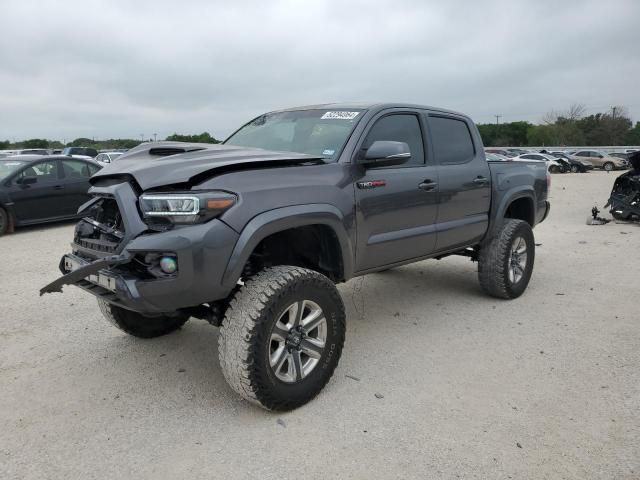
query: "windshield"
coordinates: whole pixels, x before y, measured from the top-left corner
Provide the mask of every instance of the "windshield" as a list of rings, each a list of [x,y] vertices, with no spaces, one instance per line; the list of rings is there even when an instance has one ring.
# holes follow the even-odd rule
[[[362,115],[362,110],[337,110],[333,111],[323,110],[302,110],[298,111],[279,112],[262,115],[244,126],[224,142],[225,144],[279,151],[287,151],[313,155],[328,159],[335,159],[348,139],[350,134]]]
[[[25,164],[25,162],[19,161],[14,161],[0,160],[0,181],[6,178],[12,173]]]

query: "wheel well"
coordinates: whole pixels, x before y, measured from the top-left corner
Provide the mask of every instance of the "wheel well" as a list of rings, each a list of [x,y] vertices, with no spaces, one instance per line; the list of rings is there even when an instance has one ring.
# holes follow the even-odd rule
[[[508,207],[505,213],[505,218],[510,218],[523,220],[533,227],[535,219],[535,215],[533,203],[531,199],[527,198],[520,198],[513,201]]]
[[[256,246],[243,270],[242,277],[246,278],[265,268],[278,265],[292,265],[311,269],[319,272],[336,282],[344,280],[344,268],[340,244],[337,236],[331,227],[319,224],[317,225],[308,225],[277,232],[266,237]]]

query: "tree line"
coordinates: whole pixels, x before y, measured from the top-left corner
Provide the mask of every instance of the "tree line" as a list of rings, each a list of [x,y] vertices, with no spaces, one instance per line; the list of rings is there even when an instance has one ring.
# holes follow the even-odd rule
[[[633,124],[625,107],[619,106],[613,107],[607,112],[585,115],[585,107],[580,104],[572,104],[566,111],[553,111],[546,113],[539,125],[524,121],[518,121],[500,124],[486,123],[477,125],[485,146],[548,146],[576,145],[593,146],[606,145],[610,146],[621,145],[640,145],[640,122]],[[114,139],[98,140],[86,138],[78,138],[66,144],[56,140],[34,138],[20,142],[0,141],[0,150],[12,149],[39,148],[59,149],[69,146],[93,147],[98,150],[123,149],[130,149],[147,140],[135,139]],[[200,143],[219,143],[221,142],[206,131],[200,134],[184,135],[175,133],[166,137],[166,141],[176,141]]]
[[[573,104],[565,111],[553,111],[546,113],[541,124],[533,124],[525,121],[521,121],[499,124],[477,124],[485,146],[565,146],[576,145],[591,146],[640,145],[640,122],[633,124],[626,109],[621,106],[612,107],[610,111],[606,112],[585,115],[585,107],[580,104]]]
[[[12,142],[8,140],[0,141],[0,150],[25,149],[37,148],[50,149],[61,149],[65,147],[91,147],[97,150],[108,150],[129,149],[134,147],[145,141],[153,141],[153,139],[105,139],[101,140],[81,137],[65,144],[56,140],[52,140],[35,138],[17,142]],[[177,141],[197,143],[220,143],[221,141],[215,138],[207,132],[200,133],[202,134],[184,135],[175,133],[166,137],[166,141]]]

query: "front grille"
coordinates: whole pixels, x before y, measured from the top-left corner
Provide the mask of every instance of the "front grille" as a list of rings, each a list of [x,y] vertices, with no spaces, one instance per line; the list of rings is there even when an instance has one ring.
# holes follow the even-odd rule
[[[92,259],[115,254],[125,234],[125,228],[115,199],[105,196],[96,201],[86,212],[85,217],[75,226],[74,241],[74,250],[80,257]]]
[[[83,238],[77,237],[75,243],[85,249],[94,250],[98,252],[102,252],[110,254],[114,254],[120,242],[113,242],[108,240],[102,239],[93,239]]]

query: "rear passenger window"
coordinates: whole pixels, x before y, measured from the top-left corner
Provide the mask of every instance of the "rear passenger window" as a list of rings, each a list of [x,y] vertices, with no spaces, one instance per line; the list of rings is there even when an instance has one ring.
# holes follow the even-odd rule
[[[395,141],[404,142],[408,144],[411,154],[411,158],[399,167],[424,165],[425,160],[422,133],[418,119],[416,115],[408,114],[394,114],[383,117],[376,122],[370,130],[365,139],[363,147],[368,148],[376,141]]]
[[[473,159],[475,151],[470,132],[465,122],[452,118],[429,116],[429,125],[436,161],[441,164],[449,164],[466,163]]]
[[[62,160],[64,174],[66,178],[74,178],[78,179],[83,178],[87,178],[91,176],[89,169],[89,165],[84,162],[73,160]]]

